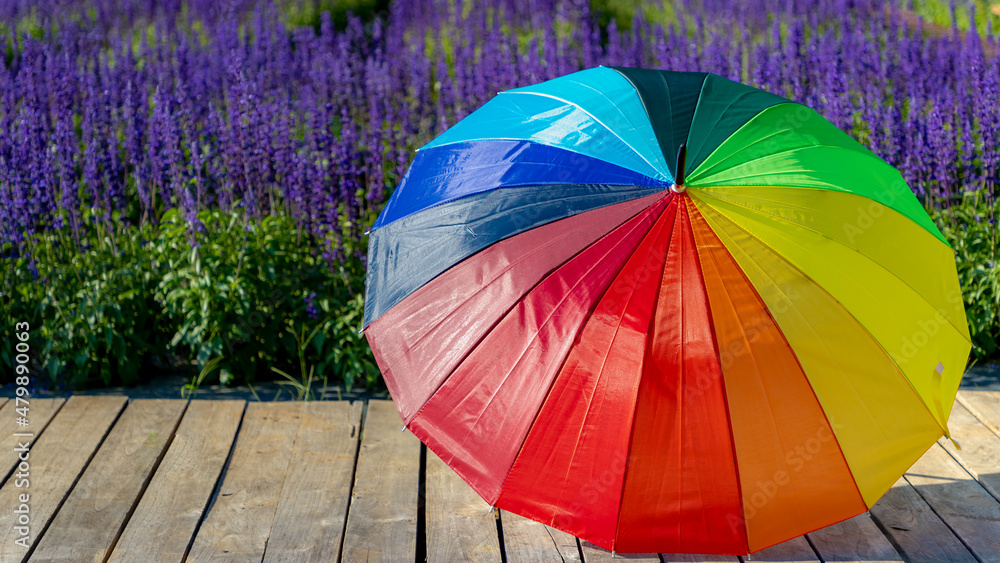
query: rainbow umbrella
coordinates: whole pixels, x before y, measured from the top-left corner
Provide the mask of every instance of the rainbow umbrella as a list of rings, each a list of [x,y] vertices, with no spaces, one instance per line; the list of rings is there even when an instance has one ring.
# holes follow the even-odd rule
[[[370,232],[365,333],[406,426],[491,504],[551,525],[611,550],[746,554],[864,512],[943,434],[971,346],[952,251],[897,171],[806,106],[711,74],[601,67],[502,93],[421,149]]]

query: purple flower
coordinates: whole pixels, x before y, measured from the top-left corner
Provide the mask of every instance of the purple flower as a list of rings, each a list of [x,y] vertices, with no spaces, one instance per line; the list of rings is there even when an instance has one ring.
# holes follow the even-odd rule
[[[317,296],[317,292],[312,292],[304,297],[306,313],[307,311],[308,318],[313,319],[317,318],[319,313],[314,304],[314,300]]]
[[[322,12],[317,26],[292,26],[279,4],[246,0],[194,0],[184,3],[0,2],[0,22],[20,22],[30,15],[45,32],[37,37],[21,33],[0,37],[0,45],[11,46],[0,59],[0,242],[20,244],[25,235],[47,229],[80,229],[85,210],[106,219],[117,213],[123,224],[155,220],[167,209],[178,206],[196,238],[198,210],[240,204],[253,216],[288,213],[311,244],[330,243],[330,261],[347,261],[363,244],[364,223],[371,221],[404,173],[414,151],[502,90],[605,64],[715,72],[808,104],[850,135],[858,134],[901,173],[916,193],[945,196],[983,185],[993,194],[1000,175],[1000,62],[993,33],[929,33],[905,22],[899,10],[871,0],[789,0],[785,2],[710,0],[677,3],[678,18],[666,26],[650,10],[637,9],[630,21],[615,21],[603,28],[586,0],[498,0],[489,3],[398,0],[385,13],[367,22],[353,16],[339,29],[329,12]]]

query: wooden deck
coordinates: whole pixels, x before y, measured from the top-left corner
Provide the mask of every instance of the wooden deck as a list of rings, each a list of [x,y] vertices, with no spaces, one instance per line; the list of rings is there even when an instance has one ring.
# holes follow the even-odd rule
[[[308,403],[138,399],[129,401],[123,397],[75,396],[69,399],[32,400],[28,427],[17,426],[13,400],[0,407],[0,449],[3,453],[0,494],[0,561],[264,561],[609,561],[612,554],[550,528],[503,511],[492,512],[457,476],[401,426],[398,414],[389,401]],[[961,451],[942,439],[866,514],[752,555],[752,561],[872,561],[983,562],[1000,560],[1000,391],[961,391],[950,424]],[[660,554],[619,554],[619,559],[642,561],[735,561],[739,558]],[[17,432],[33,434],[27,476],[16,465]],[[23,493],[28,493],[29,534],[24,546],[15,520]],[[15,486],[26,477],[31,487]]]

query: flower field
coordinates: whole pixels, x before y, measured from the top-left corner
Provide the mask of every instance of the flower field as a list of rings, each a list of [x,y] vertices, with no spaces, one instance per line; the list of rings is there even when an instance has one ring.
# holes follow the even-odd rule
[[[1000,267],[996,198],[1000,167],[1000,63],[997,19],[982,5],[835,0],[652,2],[624,10],[613,3],[557,0],[470,2],[440,0],[276,2],[195,0],[152,3],[135,0],[0,0],[0,290],[4,334],[15,322],[30,321],[41,386],[64,388],[142,382],[153,372],[187,360],[197,366],[195,380],[249,381],[284,376],[303,384],[320,379],[377,388],[378,372],[359,332],[366,244],[365,234],[418,148],[498,92],[602,64],[716,72],[809,105],[899,169],[956,249],[977,358],[996,357],[1000,335]],[[6,373],[14,350],[0,350]]]

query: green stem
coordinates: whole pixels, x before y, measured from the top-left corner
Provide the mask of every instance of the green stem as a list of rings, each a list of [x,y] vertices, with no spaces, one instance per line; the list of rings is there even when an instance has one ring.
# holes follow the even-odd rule
[[[243,231],[240,252],[237,265],[235,272],[234,279],[239,279],[240,274],[244,258],[246,254],[246,242],[249,223],[250,219],[245,216],[246,220],[243,226]]]

